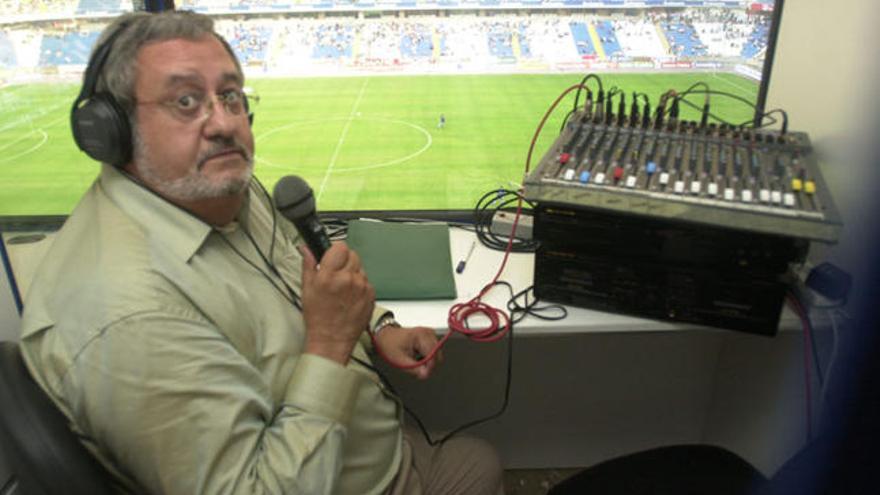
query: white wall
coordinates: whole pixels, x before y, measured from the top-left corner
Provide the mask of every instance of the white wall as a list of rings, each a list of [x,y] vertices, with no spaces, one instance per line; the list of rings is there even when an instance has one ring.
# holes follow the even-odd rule
[[[880,37],[874,22],[880,19],[880,2],[869,0],[786,0],[771,79],[767,109],[781,108],[789,112],[789,130],[808,132],[820,161],[820,165],[843,218],[844,228],[839,244],[832,246],[820,246],[810,254],[814,262],[830,260],[854,275],[855,291],[864,291],[870,282],[859,278],[865,257],[878,249],[867,245],[868,236],[877,223],[871,204],[877,204],[877,163],[871,163],[880,145],[877,112],[880,95],[880,73],[876,47]],[[771,474],[805,443],[805,400],[803,390],[803,336],[790,333],[764,342],[732,334],[722,346],[715,383],[715,398],[710,408],[705,441],[722,445],[743,456],[766,474]],[[822,408],[814,387],[813,410],[815,432]],[[827,366],[829,342],[827,338],[820,354]],[[820,338],[827,337],[827,329],[819,327]],[[853,337],[846,332],[841,332],[841,340]],[[844,361],[836,363],[836,369],[849,365]]]
[[[817,258],[826,257],[857,275],[863,226],[871,225],[873,215],[866,206],[868,199],[875,195],[878,175],[869,158],[876,145],[880,91],[877,50],[880,34],[875,25],[880,18],[880,3],[872,0],[786,0],[784,6],[782,22],[770,84],[767,108],[781,108],[789,112],[789,129],[808,131],[821,162],[822,169],[845,223],[843,235],[839,244],[829,249],[819,249]]]

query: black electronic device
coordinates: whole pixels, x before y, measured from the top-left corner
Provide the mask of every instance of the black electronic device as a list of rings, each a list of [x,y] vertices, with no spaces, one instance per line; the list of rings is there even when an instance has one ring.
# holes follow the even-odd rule
[[[588,308],[774,335],[789,281],[790,264],[804,261],[811,241],[836,242],[843,225],[817,166],[807,135],[685,122],[674,119],[644,125],[635,119],[602,119],[585,111],[573,113],[557,140],[525,181],[525,196],[536,203],[534,235],[539,244],[535,265],[535,294],[539,298]]]

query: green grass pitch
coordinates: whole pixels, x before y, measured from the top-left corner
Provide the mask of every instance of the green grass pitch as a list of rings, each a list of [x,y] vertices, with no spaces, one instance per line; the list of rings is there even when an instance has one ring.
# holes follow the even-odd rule
[[[327,78],[253,79],[248,82],[261,97],[255,110],[256,174],[270,190],[281,176],[294,173],[308,180],[315,192],[320,210],[471,209],[482,194],[499,186],[510,187],[521,182],[530,140],[547,108],[566,88],[579,82],[582,74],[546,75],[378,76]],[[0,88],[0,215],[45,215],[68,214],[98,173],[99,166],[75,148],[70,132],[69,111],[79,86],[72,84],[35,84]],[[734,93],[754,101],[758,91],[757,83],[734,75],[706,73],[672,74],[601,74],[606,90],[616,85],[630,95],[634,90],[649,94],[654,105],[659,95],[668,89],[684,90],[696,81],[705,81],[712,89]],[[534,167],[558,133],[562,119],[573,103],[573,92],[559,106],[543,130],[532,160]],[[711,111],[735,123],[749,120],[753,110],[733,99],[713,97]],[[446,116],[445,128],[437,128],[440,113]]]

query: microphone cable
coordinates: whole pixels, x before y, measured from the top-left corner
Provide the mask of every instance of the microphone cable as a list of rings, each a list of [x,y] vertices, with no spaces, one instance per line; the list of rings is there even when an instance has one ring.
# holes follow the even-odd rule
[[[269,270],[280,280],[286,291],[279,287],[272,278],[263,270],[236,248],[228,238],[221,232],[212,226],[212,230],[217,233],[220,237],[235,254],[263,276],[282,296],[302,313],[301,299],[294,289],[287,283],[272,261],[276,242],[277,228],[277,210],[272,203],[272,199],[268,192],[262,184],[256,177],[252,177],[254,183],[256,183],[267,199],[267,207],[272,211],[272,232],[268,256],[262,252],[258,244],[248,230],[242,227],[241,229]]]

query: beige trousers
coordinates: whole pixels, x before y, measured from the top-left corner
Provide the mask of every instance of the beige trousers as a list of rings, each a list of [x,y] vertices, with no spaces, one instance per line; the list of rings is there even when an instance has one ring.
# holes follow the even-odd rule
[[[420,432],[413,429],[405,428],[400,471],[386,493],[390,495],[503,495],[502,470],[498,455],[494,448],[485,441],[473,437],[463,436],[456,436],[439,446],[430,446]]]

